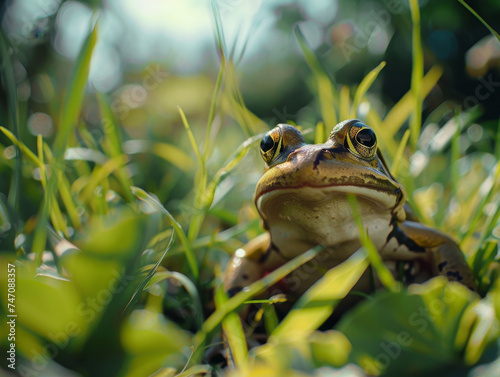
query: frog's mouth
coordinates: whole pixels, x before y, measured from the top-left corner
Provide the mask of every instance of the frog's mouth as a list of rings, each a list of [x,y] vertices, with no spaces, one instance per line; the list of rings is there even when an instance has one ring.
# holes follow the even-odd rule
[[[286,195],[292,193],[307,202],[323,200],[323,196],[328,195],[352,194],[356,196],[361,196],[380,203],[387,208],[393,208],[405,202],[405,193],[402,187],[395,181],[374,168],[335,160],[328,160],[319,165],[302,163],[300,168],[298,164],[288,163],[281,164],[266,172],[258,183],[255,194],[256,203],[263,201],[273,193],[278,194],[282,193]]]
[[[306,185],[286,188],[281,187],[271,188],[269,190],[258,193],[255,200],[257,208],[264,219],[271,212],[281,212],[280,207],[294,206],[308,209],[312,212],[316,211],[321,212],[321,207],[327,203],[346,202],[348,195],[353,195],[360,201],[367,203],[366,205],[375,208],[379,211],[387,213],[397,212],[402,206],[404,202],[404,192],[398,187],[394,187],[390,189],[381,186],[363,185],[346,182],[342,182],[332,186],[310,186]]]

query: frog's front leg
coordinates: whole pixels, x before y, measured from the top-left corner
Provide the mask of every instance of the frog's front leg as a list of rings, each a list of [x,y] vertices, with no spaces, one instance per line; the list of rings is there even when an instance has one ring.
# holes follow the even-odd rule
[[[240,291],[252,283],[260,279],[265,274],[265,267],[263,261],[270,246],[270,235],[266,232],[251,241],[242,247],[234,252],[226,268],[224,276],[224,289],[229,296],[233,296]]]
[[[473,276],[469,267],[459,247],[451,238],[436,230],[425,226],[420,223],[411,221],[406,221],[398,225],[400,230],[407,239],[407,244],[411,251],[418,253],[423,252],[427,253],[427,259],[430,265],[432,275],[436,276],[439,275],[445,276],[449,281],[457,281],[475,291],[475,285]]]

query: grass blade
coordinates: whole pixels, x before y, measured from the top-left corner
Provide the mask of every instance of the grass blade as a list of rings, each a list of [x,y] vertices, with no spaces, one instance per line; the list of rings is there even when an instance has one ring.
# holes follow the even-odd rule
[[[324,143],[327,139],[327,135],[326,128],[323,121],[319,121],[316,126],[315,129],[315,142],[316,144],[320,143]]]
[[[317,282],[303,294],[296,304],[275,330],[272,335],[272,339],[286,339],[290,337],[295,337],[299,333],[308,333],[315,330],[333,313],[335,305],[348,294],[351,289],[365,271],[368,265],[368,259],[363,250],[359,250],[344,262],[338,266],[331,269]]]
[[[225,60],[222,56],[219,71],[214,90],[212,97],[212,100],[209,112],[207,123],[207,127],[203,152],[203,159],[206,161],[208,158],[211,151],[211,142],[210,138],[212,129],[212,125],[215,117],[215,111],[217,100],[219,96],[220,91],[222,84],[223,73],[225,69]]]
[[[350,90],[349,86],[345,85],[343,85],[340,90],[339,111],[339,116],[341,120],[343,120],[348,119],[350,115],[349,116],[350,111],[349,110],[351,106],[350,101]]]
[[[299,27],[295,27],[295,32],[299,45],[303,53],[307,63],[312,71],[318,87],[318,94],[322,118],[326,126],[331,128],[338,123],[334,105],[336,101],[335,100],[334,88],[330,79],[309,47]]]
[[[40,161],[38,157],[25,145],[20,141],[18,139],[11,131],[1,126],[0,127],[0,131],[2,131],[16,147],[18,147],[22,154],[23,154],[33,163],[39,167],[43,165]]]
[[[70,185],[66,177],[62,172],[58,172],[59,174],[59,192],[63,203],[65,207],[72,224],[75,229],[79,229],[82,227],[82,223],[72,196],[71,193]]]
[[[144,290],[148,289],[153,285],[158,283],[166,279],[174,279],[183,286],[186,291],[190,296],[193,302],[196,322],[198,328],[202,326],[203,320],[203,309],[198,291],[196,286],[189,278],[182,274],[176,271],[163,271],[155,273],[150,278],[149,276],[152,270],[148,274],[148,280]],[[170,242],[168,248],[157,263],[158,266],[154,268],[154,271],[157,271],[158,267],[161,263],[165,256],[167,251],[170,251]]]
[[[69,135],[73,131],[77,124],[83,101],[89,72],[92,53],[97,40],[97,30],[96,17],[92,21],[93,25],[89,34],[86,38],[81,49],[72,72],[71,79],[68,89],[61,111],[59,127],[53,148],[56,161],[61,157],[66,146]]]
[[[404,151],[408,142],[410,134],[410,130],[406,130],[403,136],[401,141],[398,146],[397,150],[394,156],[393,162],[390,170],[393,175],[397,176],[399,166],[401,165],[401,162],[405,161],[404,155]]]
[[[15,79],[14,70],[9,49],[11,49],[9,42],[1,30],[0,31],[0,55],[2,58],[0,68],[3,80],[2,81],[5,86],[5,90],[7,97],[7,105],[9,120],[13,134],[17,140],[20,138],[19,127],[19,103],[17,99],[17,89]],[[9,205],[15,210],[19,210],[19,206],[21,187],[21,157],[17,146],[16,151],[14,173],[9,189],[8,200]]]
[[[174,232],[172,232],[170,239],[167,246],[166,246],[165,250],[158,260],[148,272],[146,275],[137,286],[132,295],[129,301],[123,310],[124,314],[130,311],[130,310],[138,299],[140,295],[146,287],[156,272],[161,263],[170,249],[174,239]]]
[[[206,375],[210,375],[212,371],[212,367],[209,365],[200,364],[202,365],[195,365],[182,372],[179,374],[175,375],[175,377],[191,377],[199,375],[206,376]],[[153,377],[163,377],[161,376],[156,376],[156,375]]]
[[[469,238],[473,237],[475,231],[477,231],[478,223],[484,213],[483,211],[486,204],[490,202],[496,192],[495,187],[500,181],[500,162],[497,162],[495,169],[493,175],[492,173],[493,178],[491,186],[486,194],[483,196],[475,209],[471,219],[465,231],[460,234],[460,245],[462,249],[467,249],[464,247],[467,242]],[[480,192],[482,191],[480,188]]]
[[[227,315],[222,321],[222,327],[228,342],[235,365],[239,368],[245,368],[247,363],[248,351],[245,335],[241,321],[237,313],[233,312]],[[220,308],[227,304],[228,298],[221,284],[216,291],[215,299],[216,309]]]
[[[134,139],[124,142],[123,146],[125,154],[153,153],[168,162],[185,172],[189,172],[194,166],[193,159],[180,148],[171,144],[160,142],[152,142],[145,140]]]
[[[383,61],[365,76],[359,85],[356,91],[354,98],[352,107],[350,113],[350,118],[356,118],[357,110],[360,104],[366,93],[373,83],[382,69],[385,67],[386,63],[387,62]]]
[[[414,107],[410,124],[410,129],[411,133],[410,137],[411,145],[415,148],[419,137],[422,119],[422,104],[421,91],[423,75],[423,67],[424,63],[423,58],[423,52],[421,43],[420,14],[418,0],[410,0],[410,6],[412,22],[412,58],[413,62],[411,80],[411,90],[413,95]]]
[[[261,140],[265,133],[261,133],[250,138],[241,144],[229,158],[221,169],[219,169],[213,178],[208,186],[206,195],[204,201],[204,207],[208,210],[212,203],[215,196],[215,192],[217,187],[237,165],[245,155],[250,148]]]
[[[193,218],[190,224],[188,232],[188,238],[191,242],[197,237],[205,216],[204,208],[203,204],[204,200],[203,198],[205,194],[207,183],[207,175],[205,161],[201,153],[198,145],[195,139],[188,122],[182,109],[178,106],[178,110],[180,114],[182,121],[190,142],[198,161],[198,169],[196,174],[194,191],[195,195],[194,202],[195,209],[199,211]]]
[[[102,125],[104,133],[103,144],[103,148],[110,157],[116,157],[123,154],[122,140],[121,135],[116,123],[116,120],[110,107],[104,95],[96,91],[97,98],[101,114],[103,124]],[[116,176],[121,185],[126,201],[131,203],[135,200],[130,188],[133,184],[131,179],[129,177],[125,163],[117,169]]]
[[[499,118],[497,126],[497,130],[495,138],[495,149],[494,154],[497,160],[500,160],[500,118]]]
[[[167,209],[166,209],[154,198],[148,194],[140,188],[136,187],[132,187],[132,193],[139,199],[146,202],[153,208],[159,212],[167,216],[171,222],[173,227],[185,249],[184,252],[185,252],[187,261],[195,280],[199,280],[199,270],[197,262],[193,251],[190,243],[183,230],[181,226],[170,213]]]
[[[80,196],[81,201],[85,203],[92,199],[94,191],[98,186],[103,184],[103,181],[107,179],[111,174],[122,166],[127,160],[129,156],[123,155],[117,155],[119,156],[110,159],[105,163],[101,166],[96,166],[94,170],[88,179],[87,183],[82,192]]]
[[[368,253],[368,257],[372,266],[383,284],[388,290],[393,292],[398,290],[398,284],[392,274],[384,263],[381,257],[370,238],[363,225],[360,210],[355,196],[351,195],[348,195],[347,199],[352,210],[353,216],[360,233],[360,239],[363,246]]]
[[[453,135],[451,143],[451,159],[450,163],[451,171],[451,187],[454,198],[459,198],[458,192],[460,181],[460,168],[458,164],[458,160],[460,159],[460,139],[461,129],[460,120],[457,110],[454,115],[455,121],[457,126]]]
[[[394,137],[409,116],[412,112],[415,99],[411,90],[411,88],[390,110],[385,117],[382,128],[390,137]],[[439,66],[433,66],[423,78],[420,94],[421,99],[425,98],[436,84],[443,73],[443,69]]]
[[[85,92],[86,85],[90,68],[90,62],[93,50],[97,40],[97,29],[94,18],[91,31],[85,40],[77,58],[76,63],[73,69],[70,84],[61,111],[59,127],[54,144],[54,160],[52,164],[52,173],[47,183],[43,204],[39,212],[37,225],[35,231],[32,249],[36,256],[37,265],[41,263],[42,253],[45,247],[47,239],[47,227],[49,214],[54,205],[53,201],[57,196],[58,191],[57,176],[57,171],[60,167],[69,136],[76,126],[81,109]]]
[[[199,168],[202,172],[202,174],[205,174],[205,162],[200,151],[199,147],[193,134],[190,127],[185,115],[181,108],[178,105],[177,108],[181,117],[183,125],[185,129],[192,147],[198,160]]]
[[[500,43],[500,34],[493,29],[480,15],[463,0],[458,0],[459,4],[460,3],[471,13],[491,32],[498,40]]]
[[[261,279],[253,283],[245,290],[241,291],[231,298],[221,307],[214,312],[204,323],[200,331],[196,334],[195,339],[196,348],[193,360],[195,363],[202,355],[202,350],[206,340],[228,314],[237,310],[243,303],[277,282],[285,276],[316,256],[323,247],[317,246],[296,257],[282,266],[278,268]]]

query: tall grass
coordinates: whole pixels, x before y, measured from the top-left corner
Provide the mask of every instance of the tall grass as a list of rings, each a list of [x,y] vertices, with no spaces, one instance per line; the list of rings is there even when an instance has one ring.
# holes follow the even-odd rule
[[[62,377],[60,365],[87,376],[188,376],[214,373],[234,375],[312,375],[321,370],[349,367],[376,375],[399,375],[445,369],[452,373],[491,361],[499,331],[500,287],[495,283],[498,269],[496,230],[500,216],[500,149],[496,150],[493,169],[480,167],[481,155],[460,155],[459,135],[474,121],[474,110],[460,112],[444,126],[452,137],[436,132],[426,146],[418,139],[421,127],[427,126],[421,117],[422,103],[442,75],[441,67],[433,67],[424,74],[418,2],[411,0],[413,66],[411,90],[384,114],[371,102],[371,86],[385,67],[385,61],[372,68],[356,88],[336,87],[298,27],[295,34],[316,85],[316,100],[322,121],[313,129],[315,142],[324,142],[333,124],[348,117],[359,117],[374,129],[394,175],[406,186],[410,203],[424,223],[438,223],[459,240],[474,273],[480,296],[461,286],[438,278],[409,289],[401,288],[390,276],[364,231],[361,216],[355,215],[364,247],[339,266],[329,271],[301,297],[285,318],[279,322],[272,308],[277,299],[261,300],[270,342],[249,352],[237,312],[255,296],[318,254],[320,246],[305,252],[229,299],[220,288],[221,266],[244,239],[261,232],[249,197],[237,204],[243,207],[238,219],[215,197],[233,182],[268,127],[247,109],[239,90],[232,52],[227,50],[216,1],[212,1],[220,65],[203,128],[179,107],[176,122],[184,127],[184,147],[156,140],[137,140],[127,136],[104,94],[95,94],[103,124],[101,140],[94,140],[80,117],[85,95],[91,56],[99,34],[94,21],[74,66],[58,116],[56,138],[29,140],[21,138],[19,119],[22,111],[11,76],[13,66],[8,58],[1,67],[9,102],[9,123],[0,130],[17,152],[14,162],[1,157],[12,170],[7,202],[0,197],[1,228],[12,245],[2,244],[2,269],[8,262],[16,265],[19,370],[28,373],[43,364],[44,373]],[[162,173],[174,179],[176,174],[193,182],[191,191],[183,192],[181,205],[171,206],[135,183],[134,169],[141,165],[137,153],[147,151],[169,165]],[[374,294],[342,319],[333,331],[317,331],[368,267],[381,278],[388,290]],[[205,361],[205,353],[218,342],[220,331],[224,330],[235,368],[224,373]],[[239,124],[239,139],[228,151],[218,145],[217,118]],[[28,194],[27,183],[43,192],[42,202],[29,218],[17,215],[24,193]],[[446,204],[431,210],[438,190],[445,192]],[[443,160],[450,161],[451,175],[440,172]],[[434,184],[426,185],[421,170],[436,178]],[[8,45],[3,37],[0,48],[7,57]],[[7,298],[2,296],[2,311],[7,311]],[[420,156],[420,165],[417,169],[410,163]],[[460,163],[470,167],[458,171]],[[8,279],[1,273],[2,286]],[[356,215],[355,201],[350,202]]]

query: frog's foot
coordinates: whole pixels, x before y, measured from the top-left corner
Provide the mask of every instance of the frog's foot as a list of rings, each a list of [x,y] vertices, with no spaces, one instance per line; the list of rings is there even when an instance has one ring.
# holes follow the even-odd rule
[[[445,276],[449,281],[458,281],[473,291],[476,291],[473,275],[462,254],[457,245],[454,243],[444,243],[435,248],[433,252],[433,266],[437,274]]]
[[[419,223],[410,221],[406,221],[400,225],[400,228],[408,238],[413,243],[422,249],[427,255],[427,259],[430,263],[431,271],[434,276],[439,275],[444,276],[450,281],[456,281],[466,286],[473,291],[476,291],[473,275],[459,247],[451,238],[440,232],[434,229],[429,228]]]

